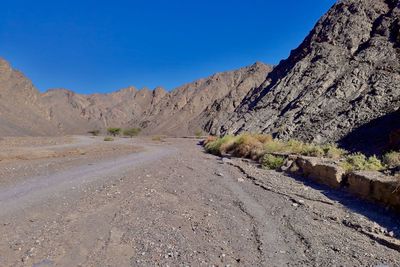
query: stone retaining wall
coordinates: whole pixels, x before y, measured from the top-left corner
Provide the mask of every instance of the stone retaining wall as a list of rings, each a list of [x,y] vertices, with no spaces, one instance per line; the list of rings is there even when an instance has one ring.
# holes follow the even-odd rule
[[[291,155],[285,155],[286,159],[284,164],[282,170],[289,173],[300,175],[304,177],[309,178],[315,182],[329,186],[333,188],[342,188],[359,197],[367,200],[380,203],[400,213],[400,179],[392,176],[387,176],[379,172],[362,171],[346,173],[344,169],[340,167],[339,162],[333,160],[320,158]]]

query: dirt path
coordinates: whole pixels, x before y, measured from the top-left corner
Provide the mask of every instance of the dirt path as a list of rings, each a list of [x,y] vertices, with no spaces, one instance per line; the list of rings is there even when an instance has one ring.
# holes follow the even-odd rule
[[[223,160],[204,153],[194,140],[172,139],[163,144],[144,139],[121,139],[118,145],[130,145],[143,146],[143,150],[110,157],[104,156],[88,161],[82,159],[74,161],[65,168],[37,172],[34,177],[26,176],[17,182],[0,188],[0,266],[146,266],[150,265],[241,266],[375,266],[383,265],[400,266],[400,253],[386,241],[389,235],[399,235],[399,218],[388,215],[382,208],[360,202],[344,193],[334,191],[273,172],[259,170],[251,164],[237,160]],[[81,146],[86,143],[81,139]]]

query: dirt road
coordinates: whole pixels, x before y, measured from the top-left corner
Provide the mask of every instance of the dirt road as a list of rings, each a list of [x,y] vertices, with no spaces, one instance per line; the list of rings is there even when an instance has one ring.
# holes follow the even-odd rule
[[[108,143],[99,138],[75,137],[68,143],[61,141],[56,144],[25,145],[22,152],[13,152],[13,158],[0,160],[0,266],[151,266],[155,265],[172,266],[348,266],[400,266],[400,254],[396,239],[390,236],[400,236],[399,217],[389,214],[383,208],[359,201],[346,194],[277,173],[258,169],[252,164],[236,159],[222,159],[204,153],[195,140],[183,139],[169,139],[165,142],[158,142],[147,139],[121,139]],[[38,153],[32,158],[20,155],[45,148],[46,153]]]

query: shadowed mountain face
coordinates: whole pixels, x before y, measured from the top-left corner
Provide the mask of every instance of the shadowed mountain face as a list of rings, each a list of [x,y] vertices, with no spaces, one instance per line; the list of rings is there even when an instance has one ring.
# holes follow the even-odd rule
[[[268,76],[264,84],[250,93],[227,121],[222,122],[211,131],[217,133],[234,133],[247,131],[272,133],[280,138],[297,138],[315,142],[336,141],[365,124],[396,111],[400,102],[400,16],[399,1],[369,0],[343,0],[334,5],[326,15],[321,18],[315,27],[297,49],[293,50],[289,58],[281,62]],[[352,143],[349,137],[359,135],[349,135],[345,142]],[[363,133],[370,132],[363,129]]]
[[[272,68],[260,63],[234,71],[215,74],[209,78],[201,79],[168,92],[161,88],[153,90],[145,89],[138,90],[132,87],[108,94],[81,95],[65,89],[53,89],[41,94],[36,90],[30,81],[19,72],[12,69],[6,61],[0,60],[0,135],[40,135],[73,134],[85,133],[90,130],[97,129],[103,130],[109,127],[142,127],[145,133],[176,135],[190,135],[204,128],[210,118],[211,106],[223,101],[225,107],[212,113],[222,117],[227,117],[227,112],[233,111],[247,93],[253,89],[259,87]]]

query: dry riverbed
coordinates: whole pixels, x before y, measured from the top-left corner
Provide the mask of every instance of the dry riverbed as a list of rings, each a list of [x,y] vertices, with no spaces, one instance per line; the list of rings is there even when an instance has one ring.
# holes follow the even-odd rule
[[[105,142],[99,137],[73,136],[75,137],[4,139],[0,143],[0,266],[144,266],[151,265],[281,266],[355,266],[400,265],[400,254],[396,237],[400,234],[399,217],[388,213],[384,208],[360,201],[347,194],[271,171],[260,170],[253,164],[237,159],[222,159],[205,153],[194,139],[167,139],[166,143],[144,138],[120,138],[113,142]]]

